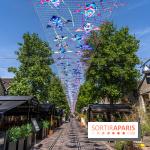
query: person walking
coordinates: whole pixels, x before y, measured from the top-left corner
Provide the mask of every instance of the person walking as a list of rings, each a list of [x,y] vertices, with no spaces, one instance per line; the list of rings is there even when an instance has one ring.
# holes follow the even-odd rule
[[[69,116],[69,123],[70,121],[70,114]]]

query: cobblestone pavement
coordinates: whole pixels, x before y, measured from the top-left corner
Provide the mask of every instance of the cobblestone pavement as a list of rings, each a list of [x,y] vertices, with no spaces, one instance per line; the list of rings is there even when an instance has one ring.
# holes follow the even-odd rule
[[[107,142],[99,141],[90,141],[88,138],[88,131],[87,129],[83,127],[81,129],[80,123],[73,118],[72,117],[71,122],[67,122],[62,125],[61,127],[57,128],[55,128],[54,133],[55,134],[49,135],[48,136],[48,137],[41,141],[37,141],[37,144],[35,145],[36,149],[41,150],[114,150],[113,146],[108,144]]]

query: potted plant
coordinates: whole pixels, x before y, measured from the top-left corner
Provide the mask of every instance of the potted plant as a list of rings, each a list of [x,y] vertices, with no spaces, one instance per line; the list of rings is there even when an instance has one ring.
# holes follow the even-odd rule
[[[22,128],[20,126],[20,137],[17,144],[17,150],[23,150],[24,148],[24,141]]]
[[[41,141],[44,137],[44,132],[43,125],[43,121],[39,122],[39,129],[40,127],[39,135],[39,139],[41,139]]]
[[[31,148],[32,136],[33,132],[33,128],[32,124],[25,124],[27,125],[22,125],[21,128],[21,135],[24,140],[25,140],[24,143],[24,150],[29,150]]]
[[[43,125],[44,133],[44,137],[48,136],[47,135],[47,126],[46,121],[43,121]]]
[[[50,124],[47,120],[46,122],[47,128],[46,126],[47,136],[49,133],[49,124]]]
[[[13,128],[9,128],[7,132],[7,137],[6,150],[16,150],[17,148],[17,142],[21,136],[20,127],[11,127]]]
[[[40,131],[39,134],[39,138],[42,139],[46,136],[47,136],[47,129],[48,125],[47,121],[41,121],[39,124]]]
[[[44,133],[44,137],[47,136],[47,130],[48,124],[47,126],[47,121],[43,121],[43,125]]]
[[[49,134],[53,134],[53,132],[52,127],[50,122],[49,124]]]

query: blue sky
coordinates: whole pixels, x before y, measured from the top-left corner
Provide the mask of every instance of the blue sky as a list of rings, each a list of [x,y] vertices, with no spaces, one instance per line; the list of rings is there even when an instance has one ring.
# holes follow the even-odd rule
[[[79,9],[74,0],[70,1],[71,0],[64,0],[65,4],[61,1],[59,10],[55,9],[52,4],[52,7],[44,5],[39,5],[40,0],[31,0],[33,2],[31,3],[27,0],[17,0],[13,1],[1,1],[0,10],[0,21],[1,19],[0,28],[0,78],[13,78],[14,74],[7,71],[8,67],[19,67],[19,63],[14,59],[9,59],[18,57],[13,53],[19,49],[17,42],[23,42],[22,38],[23,34],[28,32],[33,33],[38,33],[39,37],[44,41],[48,41],[53,51],[57,52],[58,50],[56,44],[53,40],[56,36],[53,28],[47,30],[46,28],[45,28],[52,16],[53,15],[58,15],[54,12],[58,12],[61,16],[67,20],[71,20],[72,18],[70,12],[72,12],[73,16],[74,28],[72,23],[66,24],[67,28],[63,27],[63,31],[60,31],[57,27],[56,30],[57,34],[60,35],[66,36],[70,39],[75,30],[83,26],[82,15],[80,14],[74,14],[73,12]],[[150,0],[108,0],[117,4],[128,2],[127,5],[117,8],[112,5],[108,4],[106,0],[103,0],[103,5],[106,9],[106,7],[112,7],[112,12],[107,11],[103,11],[99,2],[99,0],[91,1],[92,0],[87,0],[87,3],[95,2],[98,8],[98,10],[101,14],[101,20],[109,19],[109,21],[113,20],[115,25],[116,23],[118,28],[129,26],[130,34],[135,34],[137,39],[141,41],[140,43],[140,47],[137,54],[141,61],[145,62],[149,58],[150,54],[149,48],[150,46],[150,22],[149,18],[150,10],[149,8],[150,4]],[[55,65],[51,65],[54,72],[61,73],[61,68]],[[69,42],[68,45],[69,45],[68,49],[75,52],[75,47],[73,43]],[[74,58],[74,55],[72,53],[68,53],[66,57],[69,58]],[[81,6],[85,5],[83,0],[76,0]],[[94,19],[92,17],[88,20],[94,24]],[[57,54],[54,55],[55,61],[57,57]],[[99,22],[94,25],[99,26]],[[68,77],[68,80],[71,81],[72,79]],[[68,10],[67,4],[70,8]],[[72,60],[68,61],[70,64]],[[70,92],[71,99],[73,99]],[[140,70],[139,66],[136,67]],[[74,68],[75,64],[72,65]],[[67,27],[69,30],[68,32]],[[72,74],[72,72],[69,73]]]
[[[27,32],[28,31],[31,33],[38,33],[40,38],[42,38],[42,40],[47,41],[47,39],[43,30],[41,23],[35,10],[33,6],[33,4],[29,3],[28,0],[17,0],[13,1],[2,1],[0,7],[1,18],[0,19],[1,20],[0,29],[0,48],[1,54],[0,59],[1,57],[0,64],[0,77],[4,78],[5,77],[12,77],[15,75],[7,72],[7,68],[11,66],[19,67],[19,63],[17,61],[8,59],[9,60],[1,59],[4,58],[15,58],[18,56],[14,54],[14,51],[18,50],[18,47],[17,42],[23,42],[22,38],[23,34]],[[149,8],[150,2],[149,0],[141,0],[143,1],[135,0],[121,0],[120,3],[122,2],[123,3],[127,2],[127,5],[116,8],[115,7],[110,16],[109,21],[113,20],[115,25],[116,23],[119,29],[122,26],[129,26],[131,34],[135,34],[137,38],[141,41],[140,43],[140,47],[137,53],[137,55],[141,58],[148,58],[150,54],[149,48],[150,46],[150,22],[149,18],[150,10]],[[75,3],[75,1],[73,1],[75,9],[79,8],[78,7]],[[54,67],[52,67],[55,72],[57,72],[55,65]],[[146,61],[148,59],[141,59],[142,61]],[[80,4],[81,4],[79,0],[78,2]],[[119,1],[116,2],[119,3]]]

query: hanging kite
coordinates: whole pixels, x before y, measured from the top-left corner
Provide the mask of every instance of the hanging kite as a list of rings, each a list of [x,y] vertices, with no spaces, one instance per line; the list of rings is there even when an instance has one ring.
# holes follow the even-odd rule
[[[67,20],[67,22],[62,23],[62,18],[56,16],[52,16],[52,17],[46,28],[48,28],[56,26],[57,27],[62,31],[62,24],[64,24],[72,22],[71,20]]]
[[[90,33],[90,31],[95,30],[102,30],[100,28],[96,26],[91,23],[86,23],[83,28],[85,29],[78,28],[80,29],[75,30],[75,32],[81,31],[85,31],[87,35],[88,34]]]
[[[93,50],[93,49],[90,45],[86,43],[86,44],[81,45],[78,47],[75,48],[81,48],[83,51],[87,49],[89,50]]]
[[[61,42],[66,39],[68,38],[68,37],[57,35],[54,40],[55,41],[61,41]]]
[[[65,44],[63,45],[62,43],[58,43],[56,46],[60,48],[67,47],[69,45]]]
[[[43,4],[48,4],[52,3],[54,6],[54,8],[55,6],[58,10],[59,8],[60,1],[58,0],[41,0],[40,2],[41,6]]]
[[[80,6],[81,9],[80,10],[76,10],[75,13],[83,14],[85,17],[85,21],[90,17],[95,16],[96,17],[100,17],[100,16],[99,12],[97,15],[96,12],[98,10],[96,5],[94,2],[91,4],[86,5],[86,7],[84,8]]]
[[[73,38],[72,38],[67,42],[73,41],[71,40],[78,42],[79,44],[82,40],[86,39],[90,39],[88,38],[87,38],[81,35],[76,34]]]

